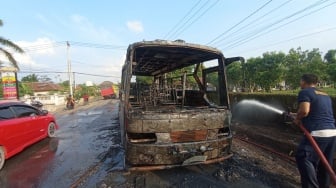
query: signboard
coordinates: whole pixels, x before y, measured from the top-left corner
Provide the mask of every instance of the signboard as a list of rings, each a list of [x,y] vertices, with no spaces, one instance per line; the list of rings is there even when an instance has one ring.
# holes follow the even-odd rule
[[[3,87],[3,98],[7,100],[10,99],[16,99],[17,95],[16,84],[15,72],[1,72],[1,76]]]

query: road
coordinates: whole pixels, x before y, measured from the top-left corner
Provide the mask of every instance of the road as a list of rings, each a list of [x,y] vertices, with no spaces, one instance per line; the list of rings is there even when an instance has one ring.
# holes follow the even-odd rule
[[[123,168],[123,152],[120,147],[120,131],[118,120],[118,102],[115,100],[100,100],[84,106],[80,106],[76,109],[72,111],[61,111],[55,114],[57,122],[60,127],[56,138],[46,139],[26,149],[21,153],[6,161],[5,167],[0,172],[0,188],[7,188],[46,187],[50,188],[55,187],[59,188],[66,187],[76,187],[81,186],[86,187],[90,187],[101,177],[105,177],[106,173]]]
[[[124,169],[124,152],[120,146],[120,128],[118,120],[118,110],[119,104],[117,100],[100,100],[84,106],[82,105],[71,111],[58,111],[55,115],[60,128],[57,133],[57,137],[52,139],[46,139],[26,149],[21,153],[6,161],[5,167],[0,172],[0,188],[67,188],[96,187],[100,188],[115,187],[200,187],[298,187],[298,174],[295,164],[291,164],[272,154],[238,140],[234,140],[232,149],[234,157],[222,163],[207,165],[200,165],[148,172],[129,172]]]

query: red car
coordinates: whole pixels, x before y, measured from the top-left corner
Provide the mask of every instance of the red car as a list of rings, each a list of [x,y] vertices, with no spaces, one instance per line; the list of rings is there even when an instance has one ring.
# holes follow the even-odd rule
[[[41,111],[27,104],[19,102],[15,102],[1,101],[0,104],[0,169],[3,167],[5,160],[20,152],[25,148],[47,137],[55,137],[55,132],[58,128],[54,117],[45,110]]]

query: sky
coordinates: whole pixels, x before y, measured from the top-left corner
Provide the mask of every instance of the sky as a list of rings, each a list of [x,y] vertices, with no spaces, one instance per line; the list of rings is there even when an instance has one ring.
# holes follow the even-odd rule
[[[77,0],[68,1],[64,0],[37,0],[31,1],[13,0],[3,1],[0,16],[5,25],[0,28],[0,36],[7,38],[21,46],[27,52],[23,55],[15,54],[21,70],[18,74],[20,78],[34,72],[43,72],[38,75],[46,75],[56,82],[67,81],[67,62],[67,56],[71,60],[72,71],[85,74],[75,74],[76,84],[91,81],[97,84],[105,80],[120,82],[121,69],[124,62],[127,46],[132,43],[144,40],[148,41],[158,39],[174,40],[181,39],[187,42],[212,46],[222,50],[225,57],[241,56],[247,58],[260,56],[266,51],[282,51],[287,53],[289,49],[300,47],[305,50],[319,48],[322,53],[326,53],[329,49],[336,49],[336,10],[336,0],[168,0],[145,0],[139,1],[133,0],[101,0],[97,1]],[[66,41],[69,41],[70,46],[67,52]]]

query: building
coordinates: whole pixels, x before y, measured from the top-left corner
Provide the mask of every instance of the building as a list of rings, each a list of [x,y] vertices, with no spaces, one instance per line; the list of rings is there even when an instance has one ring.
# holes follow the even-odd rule
[[[27,83],[27,86],[31,88],[33,92],[34,97],[35,96],[48,95],[54,93],[58,93],[56,92],[62,91],[62,87],[60,85],[50,82],[30,82],[32,83]]]

